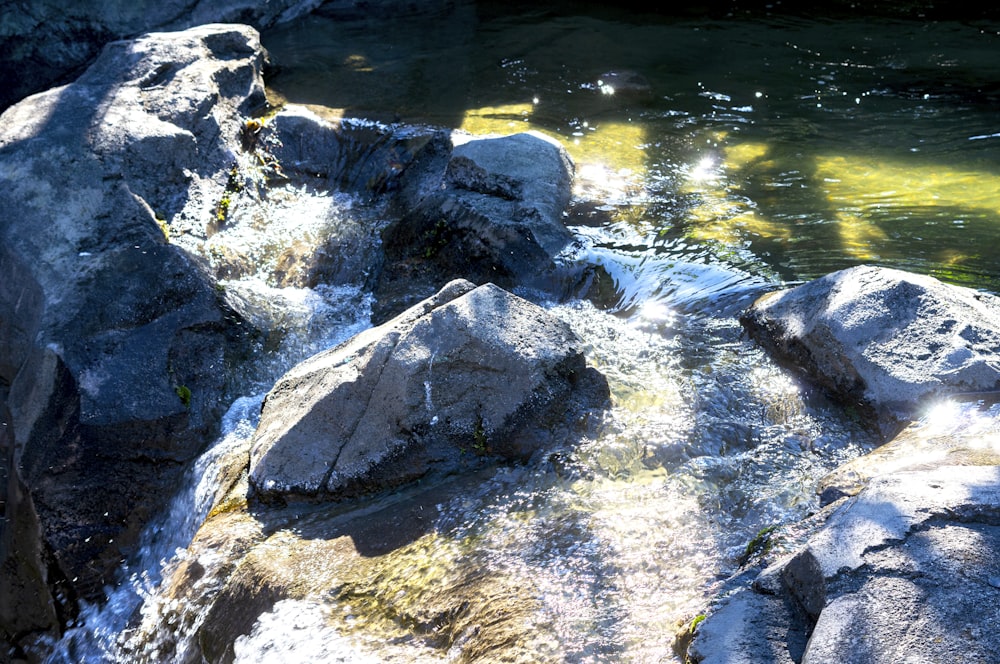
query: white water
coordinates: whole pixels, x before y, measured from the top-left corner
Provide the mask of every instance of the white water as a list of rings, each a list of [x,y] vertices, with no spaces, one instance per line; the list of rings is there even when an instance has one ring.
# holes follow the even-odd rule
[[[237,398],[223,418],[221,438],[187,471],[179,492],[174,498],[168,511],[149,526],[142,538],[143,545],[137,556],[122,569],[123,579],[116,588],[107,588],[107,602],[100,605],[83,605],[76,626],[69,629],[48,661],[53,663],[106,662],[118,661],[118,645],[131,617],[155,591],[162,578],[161,572],[171,559],[182,555],[216,498],[218,489],[217,460],[247,442],[254,432],[263,395]]]
[[[136,556],[123,567],[118,585],[106,589],[107,601],[101,604],[83,604],[77,621],[57,644],[48,660],[51,664],[133,662],[137,651],[141,653],[145,662],[185,661],[183,648],[169,658],[158,653],[156,640],[144,643],[130,642],[129,624],[139,616],[166,614],[172,607],[163,605],[171,601],[156,594],[165,572],[181,563],[187,556],[186,549],[224,486],[219,485],[220,460],[247,446],[256,428],[264,393],[271,383],[294,363],[310,355],[337,344],[370,326],[370,298],[356,287],[272,288],[256,276],[226,284],[272,320],[271,325],[284,331],[277,349],[261,354],[256,373],[259,378],[248,386],[258,392],[235,399],[222,420],[220,437],[189,469],[167,511],[147,527],[140,540],[143,544]],[[165,639],[173,644],[179,632],[195,630],[203,617],[195,615],[195,623],[184,625],[163,625]],[[216,561],[199,560],[209,572]],[[218,582],[210,572],[203,576],[206,583]],[[206,594],[218,588],[205,587]]]

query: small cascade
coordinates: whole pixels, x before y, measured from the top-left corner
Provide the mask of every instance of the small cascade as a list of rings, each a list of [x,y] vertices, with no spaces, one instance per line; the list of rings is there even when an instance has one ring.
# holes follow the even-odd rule
[[[182,554],[218,496],[220,459],[248,443],[255,429],[263,395],[237,398],[224,417],[220,439],[186,472],[183,484],[166,512],[146,528],[142,549],[122,570],[122,580],[117,587],[108,589],[106,603],[83,606],[76,624],[68,630],[48,661],[54,664],[89,662],[108,662],[125,661],[119,655],[119,646],[129,624],[146,599],[154,593],[161,579],[164,566],[172,559]]]
[[[506,133],[532,128],[561,139],[584,174],[597,158],[609,160],[581,196],[601,196],[588,220],[568,219],[577,242],[564,260],[598,275],[587,297],[557,301],[538,291],[517,290],[566,322],[583,341],[588,362],[608,377],[614,404],[595,438],[515,466],[489,469],[431,500],[410,487],[357,509],[361,517],[424,506],[433,516],[415,540],[343,563],[343,579],[322,596],[279,600],[231,645],[236,663],[476,661],[478,629],[462,623],[469,586],[517,609],[518,633],[509,637],[541,662],[675,662],[671,638],[730,585],[754,554],[752,543],[764,532],[773,553],[795,545],[795,523],[818,511],[820,478],[876,446],[876,435],[843,410],[799,385],[744,336],[736,315],[760,294],[869,259],[985,286],[997,284],[995,232],[996,178],[979,168],[993,157],[976,152],[960,171],[950,165],[993,143],[995,113],[955,99],[889,83],[907,73],[868,52],[840,52],[844,44],[881,43],[885,26],[800,21],[778,27],[738,20],[706,30],[686,22],[638,26],[632,21],[599,22],[595,17],[558,17],[557,25],[535,16],[491,26],[476,47],[488,56],[468,63],[482,99],[509,98],[518,105],[439,109],[430,120]],[[177,240],[209,260],[223,288],[264,333],[255,367],[223,420],[221,436],[189,471],[172,504],[146,531],[141,549],[102,604],[85,606],[49,662],[187,662],[197,654],[190,641],[207,618],[200,603],[169,596],[160,582],[181,568],[195,569],[187,597],[211,597],[223,582],[223,557],[188,549],[221,489],[223,460],[247,452],[266,390],[290,366],[371,326],[370,274],[385,220],[350,197],[313,187],[284,185],[251,202],[252,186],[237,191],[210,239]],[[277,34],[275,55],[328,62],[331,72],[285,70],[274,82],[290,98],[324,94],[358,95],[387,70],[352,60],[351,40],[371,40],[368,24],[355,31],[317,19]],[[653,94],[640,98],[598,96],[593,81],[612,59],[646,71]],[[348,508],[322,506],[275,526],[290,549],[308,539],[305,522],[341,519]],[[426,108],[428,92],[415,81],[449,81],[438,72],[407,73],[406,109]],[[424,380],[423,405],[434,412],[443,360],[437,355]],[[901,49],[925,62],[922,22]],[[902,144],[919,168],[889,156]],[[725,57],[704,58],[721,45],[734,50]],[[996,441],[994,405],[985,431]],[[317,286],[316,275],[350,277]],[[393,56],[420,64],[422,52]],[[964,405],[958,414],[967,419],[981,413]],[[437,629],[450,619],[454,631],[442,637]],[[352,99],[338,98],[329,104],[350,109]],[[872,186],[897,194],[871,197]],[[308,262],[325,251],[322,269]],[[642,51],[653,60],[630,63]],[[601,48],[588,48],[603,33]]]

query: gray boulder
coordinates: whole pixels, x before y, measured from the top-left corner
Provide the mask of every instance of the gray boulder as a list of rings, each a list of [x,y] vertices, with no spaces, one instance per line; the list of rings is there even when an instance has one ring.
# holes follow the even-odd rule
[[[263,500],[340,498],[392,486],[433,473],[454,472],[484,455],[523,460],[540,448],[561,442],[589,409],[602,409],[608,402],[608,386],[602,375],[587,367],[577,338],[567,326],[538,307],[489,284],[477,288],[467,281],[456,281],[401,315],[295,367],[279,380],[267,397],[251,450],[249,476],[255,494]]]
[[[433,191],[441,188],[443,173],[451,152],[450,131],[418,126],[392,125],[360,119],[345,118],[334,121],[325,120],[307,108],[295,105],[287,105],[263,126],[260,142],[274,146],[271,153],[288,177],[329,190],[350,192],[371,200],[386,194],[385,198],[399,199],[396,205],[401,209],[408,208]]]
[[[876,477],[856,497],[839,502],[824,525],[811,535],[804,547],[771,565],[749,587],[728,596],[701,626],[687,654],[696,662],[857,662],[861,664],[901,661],[937,662],[942,661],[991,662],[1000,650],[1000,617],[982,607],[995,606],[1000,589],[1000,466],[942,466],[924,470],[898,472]],[[809,637],[803,649],[803,634]]]
[[[760,572],[750,585],[736,579],[739,589],[722,599],[700,626],[686,654],[693,662],[788,662],[993,661],[1000,650],[996,615],[981,608],[996,603],[1000,577],[1000,467],[991,442],[996,428],[988,415],[967,404],[953,407],[954,422],[941,413],[907,427],[887,445],[834,471],[819,484],[825,508],[807,523],[790,530],[806,534],[800,547]],[[883,425],[915,418],[934,396],[957,395],[974,401],[993,396],[1000,378],[1000,300],[990,295],[893,270],[865,266],[839,272],[790,290],[760,298],[741,318],[744,326],[766,349],[839,397],[884,417]]]
[[[123,558],[134,548],[139,529],[173,492],[181,472],[213,437],[226,400],[230,370],[247,348],[247,329],[200,263],[166,239],[165,217],[205,220],[211,198],[221,192],[245,114],[264,102],[261,74],[264,56],[253,28],[218,25],[109,44],[95,64],[75,83],[28,98],[0,116],[0,314],[0,387],[8,393],[13,439],[6,492],[24,495],[8,504],[8,518],[22,524],[37,523],[38,547],[46,568],[34,572],[48,581],[52,597],[21,595],[0,597],[18,607],[55,601],[62,618],[71,617],[74,599],[99,599]]]
[[[333,219],[321,236],[292,241],[274,260],[274,285],[361,284],[374,289],[373,321],[382,322],[424,299],[457,277],[508,288],[518,285],[544,286],[556,267],[555,257],[574,240],[562,219],[570,197],[574,165],[561,147],[532,133],[478,140],[443,129],[398,125],[348,118],[326,119],[310,108],[290,105],[255,126],[242,147],[255,157],[247,164],[243,159],[234,173],[239,183],[227,189],[228,213],[208,231],[209,243],[198,249],[205,233],[187,223],[188,214],[173,218],[170,226],[185,230],[178,241],[204,252],[220,278],[240,278],[266,257],[283,238],[263,238],[258,244],[247,230],[259,228],[278,202],[319,195],[334,210],[333,195],[347,192],[366,207],[382,211],[369,224]],[[223,236],[242,234],[243,239],[233,246]]]
[[[573,235],[563,224],[563,214],[570,200],[574,167],[564,148],[536,134],[526,133],[509,136],[458,141],[446,162],[439,186],[417,201],[406,200],[408,207],[400,220],[389,225],[382,234],[386,264],[375,292],[379,301],[372,314],[378,319],[387,316],[436,290],[451,278],[465,278],[478,283],[492,282],[502,287],[542,284],[540,275],[553,270],[555,257],[573,242]]]
[[[697,626],[693,641],[681,655],[685,662],[695,662],[699,664],[794,664],[801,661],[809,633],[809,622],[791,599],[746,590],[733,595]]]
[[[0,24],[0,50],[4,55],[4,66],[0,71],[0,110],[29,95],[51,87],[90,62],[106,43],[156,30],[181,30],[204,24],[226,22],[249,24],[259,29],[278,24],[305,15],[321,4],[321,0],[271,0],[264,2],[249,0],[164,0],[153,2],[142,0],[110,0],[106,2],[68,3],[57,0],[31,0],[18,4],[17,11],[6,11]]]
[[[1000,388],[1000,297],[946,284],[935,279],[886,268],[859,266],[822,277],[799,287],[763,296],[742,315],[741,322],[750,335],[776,358],[802,371],[808,378],[848,403],[855,404],[886,418],[888,422],[912,420],[930,397],[947,394],[994,392]]]

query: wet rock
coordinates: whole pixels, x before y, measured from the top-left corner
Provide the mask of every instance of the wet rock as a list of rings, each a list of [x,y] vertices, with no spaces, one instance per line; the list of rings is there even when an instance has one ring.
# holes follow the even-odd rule
[[[415,203],[429,192],[441,187],[441,180],[451,147],[449,131],[415,126],[391,125],[359,119],[325,120],[303,106],[288,105],[265,124],[261,138],[265,142],[273,140],[272,156],[280,163],[283,173],[315,186],[357,194],[369,199],[388,194],[401,199],[400,206],[405,208]]]
[[[862,266],[837,272],[795,288],[763,296],[745,312],[740,321],[752,337],[778,359],[799,369],[810,379],[845,401],[881,416],[887,428],[893,428],[895,423],[914,419],[930,397],[959,393],[995,392],[1000,389],[1000,299],[992,295],[942,283],[933,278],[885,268]]]
[[[454,472],[482,455],[525,460],[537,450],[567,440],[582,414],[606,406],[609,391],[602,375],[587,367],[576,337],[567,326],[538,307],[489,284],[477,288],[467,281],[454,281],[428,299],[386,323],[298,365],[281,378],[266,398],[250,458],[250,484],[261,500],[344,498],[396,485],[430,474]]]
[[[544,283],[542,275],[553,269],[555,257],[572,243],[573,238],[561,218],[570,198],[574,166],[563,148],[538,135],[526,133],[496,138],[468,139],[456,144],[448,159],[441,183],[412,206],[402,218],[385,229],[383,236],[386,264],[376,289],[377,306],[372,313],[379,321],[435,291],[451,278],[465,278],[478,283],[491,282],[507,289],[519,284],[538,285]]]
[[[817,489],[822,505],[829,504],[842,497],[857,495],[874,477],[904,470],[924,470],[942,466],[1000,466],[1000,449],[989,443],[1000,435],[1000,422],[996,417],[996,408],[984,411],[981,405],[974,403],[956,404],[942,404],[927,418],[909,425],[890,441],[872,451],[840,466],[820,480]]]
[[[638,72],[627,70],[610,70],[600,75],[597,80],[597,88],[603,95],[613,95],[631,97],[642,99],[652,95],[652,86],[647,78]]]
[[[70,614],[69,598],[52,592],[54,588],[66,588],[65,580],[51,563],[51,559],[39,535],[39,526],[31,498],[15,473],[9,477],[4,473],[0,487],[0,512],[4,517],[0,525],[0,551],[4,553],[0,567],[0,660],[9,661],[16,652],[25,655],[33,650],[32,643],[36,638],[50,638],[57,635],[59,626]],[[12,419],[5,403],[0,398],[0,458],[8,472],[14,455],[14,447]],[[43,601],[54,595],[57,601]],[[40,658],[41,653],[34,649],[35,658]]]
[[[180,473],[214,435],[226,396],[229,369],[246,349],[245,327],[198,261],[166,240],[162,215],[204,217],[208,199],[222,189],[244,116],[264,101],[261,71],[264,56],[253,28],[217,25],[109,44],[97,61],[75,83],[34,96],[8,109],[0,119],[0,352],[0,384],[8,387],[15,450],[8,471],[30,497],[7,508],[27,511],[8,517],[38,523],[38,548],[51,556],[50,570],[34,570],[64,602],[101,597],[121,561],[134,546],[139,529],[173,492]],[[15,599],[25,615],[53,598],[39,595]],[[52,587],[56,575],[70,580],[69,592]]]
[[[693,641],[686,651],[686,661],[702,664],[793,664],[801,661],[809,631],[808,622],[789,598],[746,591],[740,593],[724,604],[707,619],[699,624]]]
[[[252,146],[260,160],[270,165],[264,184],[240,187],[230,195],[232,204],[225,223],[212,230],[221,234],[238,234],[238,227],[255,228],[261,225],[262,208],[277,205],[283,184],[328,197],[342,193],[353,195],[358,202],[385,210],[380,220],[366,224],[332,219],[319,236],[293,241],[278,253],[271,281],[278,285],[303,285],[360,283],[374,288],[373,321],[382,322],[429,296],[455,277],[510,286],[546,284],[544,275],[554,272],[556,256],[574,240],[561,218],[569,200],[573,166],[562,147],[531,133],[481,140],[439,129],[401,126],[356,119],[327,120],[308,108],[291,104],[258,126]],[[241,274],[230,255],[234,250],[210,239],[210,257],[220,277]],[[272,250],[247,240],[241,257],[263,255]],[[316,207],[296,210],[296,214],[329,214]]]
[[[206,257],[218,278],[230,280],[256,275],[275,287],[355,286],[370,290],[383,262],[380,232],[399,209],[407,209],[430,190],[439,188],[451,145],[447,130],[388,125],[353,119],[329,120],[302,106],[289,105],[265,119],[252,118],[243,125],[243,140],[225,186],[226,211],[219,209],[209,227],[188,222],[189,214],[172,217],[170,227],[181,232],[176,242]]]
[[[795,634],[798,625],[807,624],[809,637],[801,662],[871,662],[902,661],[919,653],[922,661],[952,661],[989,662],[1000,649],[999,617],[981,607],[995,605],[997,589],[989,583],[1000,567],[1000,467],[939,466],[925,470],[896,472],[874,478],[856,497],[843,501],[803,548],[763,570],[752,586],[732,595],[704,622],[689,651],[694,661],[741,661],[708,656],[713,653],[730,652],[727,624],[751,624],[746,633],[758,643],[770,641],[775,653],[784,650],[782,633]],[[775,606],[777,600],[789,602],[794,611],[761,614],[757,605]],[[760,657],[752,661],[789,661],[784,655]]]

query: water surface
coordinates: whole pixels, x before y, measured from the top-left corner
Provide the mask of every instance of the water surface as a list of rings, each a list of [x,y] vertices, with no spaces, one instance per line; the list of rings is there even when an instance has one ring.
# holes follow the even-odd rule
[[[841,16],[814,18],[756,10],[727,17],[664,16],[567,3],[534,3],[528,6],[458,3],[453,9],[429,16],[350,20],[314,17],[263,36],[280,70],[268,83],[275,96],[339,109],[341,113],[499,133],[536,129],[559,138],[570,149],[587,183],[615,205],[614,221],[628,227],[621,244],[670,249],[679,240],[694,240],[731,259],[794,282],[869,261],[937,276],[945,280],[996,289],[1000,282],[1000,251],[992,240],[1000,219],[1000,21]]]
[[[569,258],[603,267],[614,286],[592,302],[545,303],[588,342],[590,360],[610,378],[616,406],[599,438],[585,443],[571,455],[582,471],[568,480],[544,466],[511,471],[473,497],[446,507],[439,526],[444,542],[476,540],[476,554],[457,556],[432,546],[444,565],[485,565],[499,574],[514,574],[535,589],[543,609],[526,632],[540,661],[670,662],[673,633],[705,609],[746,561],[753,536],[776,526],[774,546],[793,546],[796,529],[790,525],[818,509],[814,488],[820,476],[879,442],[848,413],[799,385],[742,337],[734,316],[760,293],[865,262],[900,268],[983,289],[1000,290],[1000,245],[994,241],[1000,222],[1000,23],[983,20],[803,16],[756,11],[710,18],[636,13],[589,5],[543,3],[522,7],[460,4],[437,15],[356,21],[312,18],[263,36],[279,68],[269,83],[275,99],[326,106],[337,115],[446,126],[478,134],[539,131],[562,142],[577,163],[577,199],[568,221],[585,247]],[[358,638],[376,651],[379,638],[367,624]]]

